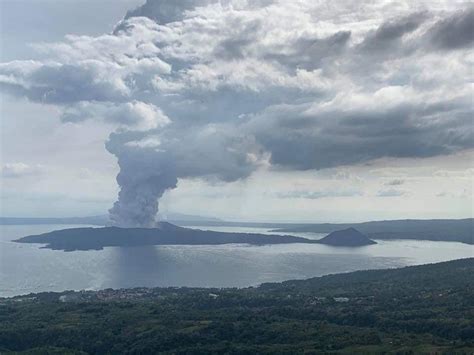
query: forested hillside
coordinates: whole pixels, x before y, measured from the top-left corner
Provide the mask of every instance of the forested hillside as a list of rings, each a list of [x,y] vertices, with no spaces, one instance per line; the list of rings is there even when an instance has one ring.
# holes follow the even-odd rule
[[[160,352],[177,354],[194,353],[235,353],[244,354],[265,353],[377,353],[386,352],[409,353],[473,353],[474,347],[474,258],[392,270],[364,271],[328,276],[301,281],[290,281],[279,284],[265,284],[257,288],[237,289],[147,288],[79,292],[45,293],[0,300],[0,352],[103,354],[131,353],[144,354]]]

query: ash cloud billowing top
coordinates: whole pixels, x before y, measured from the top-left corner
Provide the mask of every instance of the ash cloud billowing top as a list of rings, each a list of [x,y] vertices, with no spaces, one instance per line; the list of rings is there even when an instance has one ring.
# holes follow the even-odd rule
[[[310,170],[365,163],[380,158],[430,157],[455,153],[473,147],[472,103],[473,27],[474,7],[441,1],[436,5],[407,2],[348,2],[212,0],[148,0],[143,6],[129,11],[112,33],[98,36],[67,35],[62,42],[34,44],[43,59],[14,61],[0,64],[0,88],[5,92],[34,101],[56,105],[62,111],[62,121],[79,123],[86,120],[101,120],[112,126],[106,149],[117,157],[120,170],[117,180],[121,191],[109,213],[116,225],[150,227],[155,225],[159,199],[165,191],[176,187],[180,178],[216,179],[229,182],[248,177],[258,169]]]

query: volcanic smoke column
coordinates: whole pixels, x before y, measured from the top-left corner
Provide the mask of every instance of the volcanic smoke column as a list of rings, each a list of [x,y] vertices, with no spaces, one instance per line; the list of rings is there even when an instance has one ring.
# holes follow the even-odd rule
[[[143,227],[148,228],[156,226],[159,206],[159,200],[168,189],[175,189],[179,178],[197,178],[204,179],[211,178],[226,182],[230,182],[248,177],[261,163],[261,152],[253,139],[235,129],[231,129],[224,125],[209,124],[203,127],[188,129],[178,125],[171,125],[165,128],[160,128],[153,131],[118,131],[111,134],[106,144],[107,150],[118,158],[118,162],[120,169],[117,179],[120,189],[118,199],[109,211],[110,218],[114,225],[125,227]]]
[[[139,172],[131,173],[119,162],[121,170],[117,177],[117,181],[121,187],[119,194],[118,199],[109,211],[110,218],[114,225],[125,227],[146,227],[150,228],[156,225],[156,219],[158,211],[158,201],[167,189],[175,188],[177,183],[177,178],[164,172],[158,173],[148,176]]]
[[[121,132],[111,134],[106,144],[106,149],[117,157],[120,170],[117,179],[120,189],[118,199],[109,211],[109,217],[114,225],[122,227],[141,227],[150,228],[155,226],[159,205],[158,201],[167,189],[175,188],[177,183],[177,176],[167,155],[153,147],[140,146],[136,140],[144,136],[144,132]]]

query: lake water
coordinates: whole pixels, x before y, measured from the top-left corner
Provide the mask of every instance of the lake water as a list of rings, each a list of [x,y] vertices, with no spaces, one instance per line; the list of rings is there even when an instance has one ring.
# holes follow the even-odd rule
[[[261,246],[254,246],[234,244],[213,246],[153,246],[124,248],[112,247],[99,251],[82,251],[68,252],[40,249],[41,245],[16,243],[11,241],[23,236],[79,226],[53,225],[30,225],[26,226],[0,226],[0,297],[26,294],[32,292],[134,287],[139,286],[150,286],[243,287],[263,283],[306,278],[328,274],[368,269],[388,268],[450,260],[474,256],[474,246],[451,242],[410,241],[404,240],[380,241],[375,245],[358,248],[339,248],[315,244],[288,244]],[[228,227],[195,227],[195,228],[225,231],[269,233],[268,229]],[[325,234],[293,234],[318,239]]]

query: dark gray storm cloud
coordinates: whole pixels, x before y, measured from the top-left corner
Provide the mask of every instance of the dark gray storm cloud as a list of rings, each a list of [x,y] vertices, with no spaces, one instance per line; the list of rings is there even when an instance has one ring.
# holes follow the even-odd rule
[[[276,107],[255,118],[249,123],[250,129],[265,149],[271,152],[271,163],[280,166],[303,170],[328,168],[343,165],[351,165],[385,157],[417,157],[421,158],[453,153],[457,151],[474,147],[472,120],[466,118],[471,112],[468,101],[450,110],[432,111],[427,103],[404,103],[390,107],[368,101],[367,106],[346,111],[345,107],[335,107],[325,112],[313,112],[305,105],[288,109]]]
[[[267,58],[271,60],[275,60],[279,63],[284,65],[294,70],[298,68],[309,70],[313,70],[321,67],[324,60],[330,60],[336,58],[346,49],[351,35],[351,31],[339,31],[329,36],[321,38],[315,37],[303,37],[298,39],[290,46],[282,48],[274,48],[278,52],[268,54]]]
[[[247,22],[237,24],[236,28],[240,29],[234,35],[228,38],[224,39],[221,43],[217,45],[215,52],[216,56],[228,60],[236,60],[244,58],[246,55],[246,49],[252,44],[256,42],[261,30],[261,21],[253,21]],[[230,28],[234,27],[234,24],[229,24]]]
[[[0,63],[0,89],[36,102],[55,104],[61,111],[61,120],[78,124],[86,120],[99,120],[114,127],[105,148],[117,157],[120,170],[117,180],[121,190],[110,214],[115,224],[130,226],[153,226],[158,212],[158,200],[167,190],[175,188],[180,179],[203,179],[230,182],[246,178],[259,169],[299,170],[322,169],[345,165],[364,164],[382,158],[424,158],[450,154],[473,148],[474,136],[472,121],[472,9],[446,4],[445,10],[416,8],[382,14],[373,2],[362,2],[356,7],[349,3],[312,2],[226,0],[222,1],[192,0],[169,1],[149,0],[142,6],[129,12],[112,33],[94,37],[71,35],[58,43],[41,43],[36,45],[45,60]],[[320,198],[326,195],[317,191],[305,198]],[[390,190],[382,190],[380,196],[390,195]]]
[[[427,13],[415,13],[405,17],[391,20],[383,23],[375,30],[369,33],[361,44],[361,49],[368,51],[383,51],[393,49],[393,45],[398,45],[400,40],[406,35],[414,31],[427,19]]]
[[[427,36],[432,46],[441,50],[450,50],[468,47],[472,47],[474,40],[474,6],[463,11],[459,11],[445,18],[438,21],[429,31]]]
[[[390,186],[399,186],[404,184],[405,182],[405,180],[399,179],[395,179],[391,180],[385,183],[385,185]]]
[[[133,10],[128,11],[125,17],[125,19],[132,17],[138,17],[142,16],[150,18],[160,24],[166,25],[165,24],[183,19],[185,12],[193,9],[199,6],[203,6],[217,1],[215,0],[147,0],[145,4]]]
[[[171,22],[182,20],[186,17],[186,12],[192,11],[198,7],[215,4],[232,5],[239,7],[239,2],[235,2],[235,4],[230,0],[152,0],[148,0],[141,6],[127,12],[125,19],[133,17],[147,17],[161,24],[167,24]],[[273,3],[275,0],[254,0],[250,1],[240,2],[245,4],[245,8],[253,9],[267,6]]]

